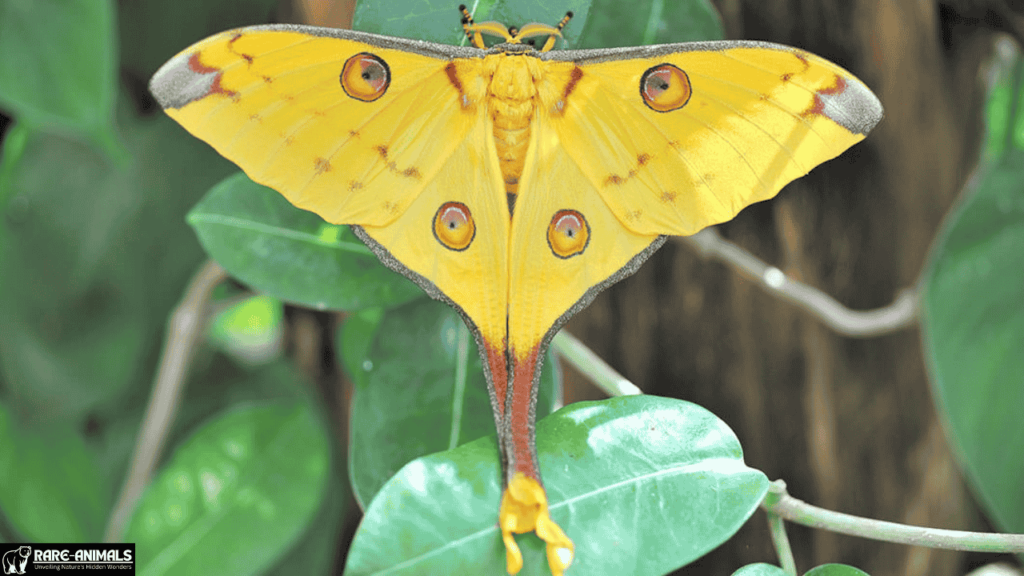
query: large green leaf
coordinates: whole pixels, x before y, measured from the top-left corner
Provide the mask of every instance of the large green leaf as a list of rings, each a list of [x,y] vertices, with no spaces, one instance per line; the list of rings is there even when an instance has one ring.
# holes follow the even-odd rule
[[[740,445],[731,430],[707,410],[683,401],[646,395],[572,404],[538,423],[538,452],[553,518],[576,543],[576,561],[570,570],[587,576],[660,575],[696,559],[729,538],[754,511],[768,488],[766,475],[743,464]],[[384,486],[367,509],[348,556],[346,574],[502,574],[505,566],[505,553],[496,522],[501,485],[497,448],[493,436],[411,462]],[[541,541],[531,534],[518,537],[526,561],[522,576],[549,573]]]
[[[99,540],[109,505],[107,487],[102,481],[96,462],[77,431],[67,423],[49,425],[44,428],[19,423],[0,403],[0,509],[20,535],[31,542],[94,542]]]
[[[144,495],[127,529],[124,541],[137,543],[138,573],[148,575],[171,574],[259,574],[289,549],[313,517],[320,504],[330,469],[328,443],[321,425],[307,403],[281,402],[275,404],[237,408],[207,424],[176,450]]]
[[[629,2],[620,2],[613,0],[596,0],[579,42],[580,48],[604,48],[708,40],[719,40],[725,36],[718,13],[708,0],[679,0],[668,2],[661,0],[644,0]]]
[[[353,490],[357,500],[364,507],[385,483],[406,463],[418,457],[452,448],[495,432],[489,397],[476,344],[461,318],[447,305],[431,300],[422,300],[394,310],[385,315],[367,356],[358,362],[367,382],[355,390],[351,409],[349,463]],[[550,354],[542,372],[537,410],[538,419],[550,413],[560,398],[559,373]],[[355,336],[342,330],[341,342],[349,341]]]
[[[936,243],[925,282],[922,316],[924,344],[935,397],[954,448],[962,460],[968,478],[998,526],[1007,531],[1024,533],[1024,419],[1020,418],[1024,400],[1024,224],[1024,139],[1006,129],[990,131],[1006,138],[1003,154],[978,182],[976,188],[949,219]],[[1007,103],[1017,102],[1017,114],[1024,117],[1024,66],[1017,64],[1017,79]],[[1020,125],[1017,117],[1005,117],[1008,126]]]
[[[84,2],[72,2],[56,0],[4,0],[0,5],[0,106],[5,107],[22,122],[55,130],[88,134],[107,145],[112,143],[114,105],[117,91],[116,76],[117,50],[115,34],[114,4],[112,0],[92,0]]]
[[[378,306],[394,306],[420,296],[424,293],[413,283],[384,267],[373,254],[347,227],[328,224],[315,214],[293,207],[283,196],[269,188],[254,183],[241,172],[220,182],[189,214],[188,219],[207,252],[231,274],[253,287],[286,301],[317,309],[353,310]]]

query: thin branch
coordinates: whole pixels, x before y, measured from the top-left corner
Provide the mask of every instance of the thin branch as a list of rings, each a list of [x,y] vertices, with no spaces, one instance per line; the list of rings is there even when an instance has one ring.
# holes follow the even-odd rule
[[[798,572],[795,564],[795,561],[785,528],[785,524],[782,518],[773,512],[768,511],[767,516],[771,538],[775,547],[782,568],[788,576],[798,576]]]
[[[585,345],[569,333],[563,330],[554,337],[550,347],[567,362],[588,378],[600,389],[610,396],[640,395],[642,391],[634,384],[617,372],[602,359]]]
[[[786,492],[785,484],[777,481],[772,483],[768,494],[761,505],[769,514],[775,514],[784,519],[806,526],[823,529],[843,534],[876,540],[939,549],[980,552],[1024,553],[1024,534],[1004,534],[971,532],[920,527],[864,518],[819,508],[792,497]]]
[[[205,325],[208,300],[211,292],[227,275],[214,261],[207,261],[192,279],[186,290],[184,298],[174,311],[169,322],[163,351],[150,398],[123,488],[111,515],[104,537],[105,542],[121,541],[125,526],[151,477],[174,419],[194,352]]]
[[[767,290],[811,313],[836,332],[846,336],[863,338],[879,336],[913,326],[917,321],[917,293],[915,289],[906,289],[900,292],[894,302],[886,307],[865,311],[851,310],[820,290],[789,278],[779,269],[765,263],[737,245],[725,239],[713,228],[707,228],[692,236],[680,238],[695,247],[702,256],[723,261],[746,275]]]

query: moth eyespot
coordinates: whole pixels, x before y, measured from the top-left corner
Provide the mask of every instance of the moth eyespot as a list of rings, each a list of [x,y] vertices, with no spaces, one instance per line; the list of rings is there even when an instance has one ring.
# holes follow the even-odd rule
[[[641,96],[645,104],[653,110],[660,112],[666,112],[678,109],[686,105],[691,95],[692,90],[688,76],[683,70],[671,64],[664,63],[648,69],[641,77],[639,87]]]
[[[475,224],[469,209],[466,205],[458,202],[447,202],[441,206],[435,214],[433,228],[435,238],[445,247],[454,251],[462,251],[468,248],[475,237]]]
[[[386,61],[373,54],[364,52],[354,55],[347,60],[340,75],[340,83],[346,94],[355,99],[366,102],[371,102],[383,96],[390,84],[390,71]]]
[[[547,234],[549,247],[554,255],[562,259],[567,259],[583,253],[589,243],[590,229],[585,217],[579,212],[574,210],[559,210],[553,217],[549,225]]]

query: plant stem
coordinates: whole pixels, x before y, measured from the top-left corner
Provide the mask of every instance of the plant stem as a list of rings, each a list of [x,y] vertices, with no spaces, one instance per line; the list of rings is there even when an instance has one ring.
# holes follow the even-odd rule
[[[569,333],[561,331],[552,340],[551,347],[559,356],[587,377],[600,389],[610,396],[639,395],[643,392],[635,385],[616,371],[585,345]]]
[[[764,289],[810,313],[834,331],[844,336],[864,338],[874,337],[898,331],[916,324],[918,316],[916,289],[905,289],[899,293],[893,303],[885,307],[871,310],[859,311],[848,308],[820,290],[791,278],[775,267],[767,264],[733,243],[725,239],[713,228],[709,227],[694,235],[679,239],[695,247],[704,258],[721,260],[756,282]]]
[[[770,486],[769,492],[761,506],[769,513],[799,524],[843,534],[882,541],[941,549],[979,552],[1024,553],[1024,534],[981,533],[920,527],[864,518],[819,508],[788,495],[784,484],[777,481]]]
[[[104,542],[117,542],[121,540],[125,526],[151,477],[173,422],[194,352],[207,321],[207,305],[212,289],[226,277],[226,272],[213,261],[207,261],[192,279],[181,302],[171,315],[157,373],[150,398],[137,440],[124,486],[111,514],[104,536]]]
[[[788,576],[798,576],[795,560],[792,551],[785,528],[784,521],[780,516],[770,511],[766,511],[771,538],[775,547],[781,566]]]

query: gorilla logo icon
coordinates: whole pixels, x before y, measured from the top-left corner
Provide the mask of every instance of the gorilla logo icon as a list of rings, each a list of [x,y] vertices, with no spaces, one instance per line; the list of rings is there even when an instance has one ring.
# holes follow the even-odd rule
[[[3,574],[8,575],[14,574],[23,575],[28,564],[32,549],[28,546],[21,546],[20,548],[8,551],[3,556],[2,560]]]

